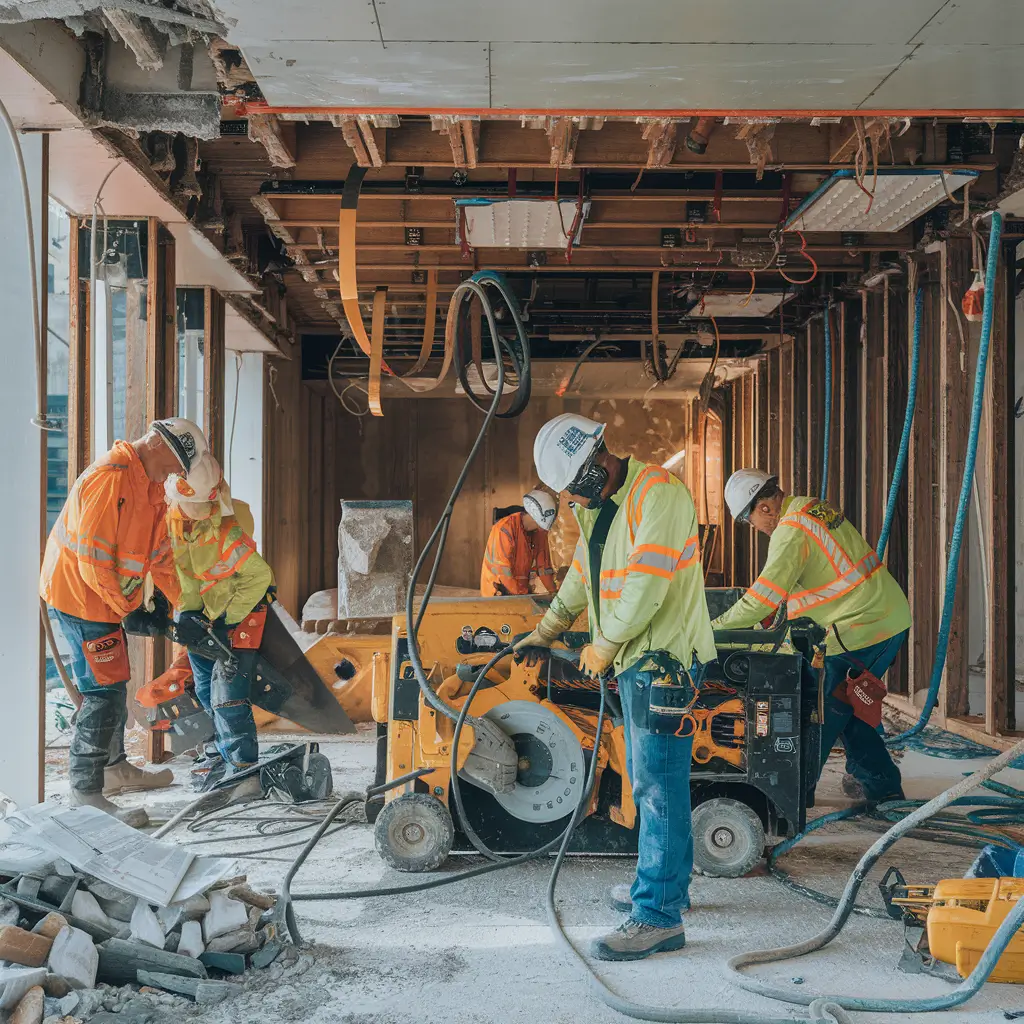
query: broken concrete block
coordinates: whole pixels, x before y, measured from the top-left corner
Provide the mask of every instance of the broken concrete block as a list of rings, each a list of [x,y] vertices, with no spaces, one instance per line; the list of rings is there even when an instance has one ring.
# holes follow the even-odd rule
[[[67,995],[57,1000],[56,999],[58,1013],[62,1016],[70,1015],[78,1006],[81,1000],[79,995],[76,992],[72,992]]]
[[[46,973],[45,969],[39,968],[25,968],[20,966],[0,967],[0,1010],[11,1010],[31,988],[42,983]]]
[[[141,970],[137,971],[137,979],[139,984],[158,988],[178,994],[194,998],[201,979],[192,977],[187,977],[158,971]]]
[[[408,501],[343,501],[341,521],[339,525],[338,618],[390,617],[401,609],[412,568],[413,536],[413,516],[412,503]]]
[[[281,953],[283,946],[280,940],[274,938],[265,942],[261,949],[254,953],[251,958],[251,963],[254,968],[262,969],[270,965]]]
[[[102,909],[94,895],[89,891],[79,888],[72,899],[71,912],[73,916],[88,924],[111,933],[116,933],[117,927]]]
[[[154,971],[190,977],[207,978],[206,970],[200,961],[194,958],[153,948],[144,944],[109,938],[98,946],[99,958],[98,978],[109,983],[121,985],[135,982],[139,970]]]
[[[209,968],[213,968],[231,974],[243,974],[246,966],[246,959],[244,954],[225,952],[203,952],[199,958],[202,963]]]
[[[248,923],[243,926],[230,932],[218,936],[207,942],[207,952],[227,952],[248,953],[259,949],[259,941],[255,932]]]
[[[135,896],[120,889],[108,883],[95,879],[89,879],[87,888],[96,900],[100,908],[110,919],[127,923],[131,921],[137,900]]]
[[[181,926],[181,933],[178,939],[176,949],[179,954],[199,958],[205,949],[203,940],[201,924],[197,921],[184,921]]]
[[[44,993],[42,987],[37,985],[32,987],[21,999],[9,1017],[9,1024],[41,1024],[44,1008]]]
[[[200,894],[158,910],[157,917],[165,931],[169,933],[179,928],[184,921],[199,921],[210,909],[210,901],[205,895]]]
[[[68,926],[67,920],[60,914],[52,911],[39,921],[32,929],[33,933],[42,935],[52,940],[55,939],[62,928]]]
[[[65,997],[71,992],[71,987],[65,978],[49,972],[42,981],[42,986],[46,996],[58,999]]]
[[[255,891],[246,883],[233,886],[227,890],[227,895],[231,898],[263,910],[272,909],[277,901],[273,895]]]
[[[20,910],[18,906],[10,900],[4,899],[0,899],[0,926],[7,925],[17,925],[20,915]]]
[[[244,903],[231,899],[224,893],[216,891],[210,894],[210,910],[203,918],[203,937],[208,946],[213,939],[248,925],[248,908]]]
[[[46,962],[53,940],[44,936],[33,933],[14,925],[0,926],[0,959],[16,964],[34,968],[40,967]]]
[[[143,900],[138,899],[131,920],[131,940],[142,942],[162,950],[165,942],[165,933],[152,909]]]
[[[99,958],[97,950],[89,934],[79,929],[65,925],[54,939],[47,963],[50,972],[64,979],[73,989],[85,989],[92,988],[96,982]]]
[[[16,889],[18,895],[33,899],[38,898],[43,879],[32,875],[25,874],[19,878]]]
[[[197,987],[194,999],[198,1005],[210,1005],[222,1002],[231,997],[238,995],[241,989],[239,985],[218,981],[201,981]]]

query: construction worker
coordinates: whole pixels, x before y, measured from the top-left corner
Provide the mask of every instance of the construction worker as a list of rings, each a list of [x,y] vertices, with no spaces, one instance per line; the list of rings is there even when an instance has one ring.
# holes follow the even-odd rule
[[[523,496],[524,511],[513,513],[497,521],[491,529],[481,570],[481,595],[487,597],[506,595],[523,595],[531,593],[531,585],[538,586],[548,593],[554,593],[556,589],[554,571],[551,565],[547,536],[557,517],[557,503],[545,490],[536,489]]]
[[[138,828],[149,821],[143,809],[120,809],[104,797],[124,790],[159,788],[172,783],[171,771],[147,772],[132,766],[124,754],[124,727],[127,720],[126,696],[130,672],[123,619],[152,601],[152,588],[157,588],[172,602],[179,594],[167,531],[163,484],[171,473],[187,473],[208,448],[202,430],[186,419],[157,420],[143,437],[133,442],[117,441],[111,451],[92,463],[75,482],[47,541],[40,581],[40,595],[52,610],[71,651],[71,668],[83,701],[75,716],[69,756],[71,806],[95,806]]]
[[[902,799],[901,777],[878,730],[855,715],[853,706],[834,695],[839,688],[845,689],[847,679],[866,671],[881,679],[907,638],[912,618],[906,596],[868,543],[839,510],[820,498],[784,495],[776,477],[758,469],[741,469],[731,476],[725,487],[725,499],[736,522],[746,522],[770,538],[765,566],[743,598],[712,623],[716,629],[753,627],[786,601],[788,619],[807,617],[827,629],[825,668],[825,712],[821,735],[821,766],[841,735],[847,754],[847,771],[856,779],[868,801]]]
[[[212,454],[207,453],[187,476],[169,476],[165,488],[168,510],[168,528],[180,592],[176,615],[179,625],[205,632],[211,629],[230,650],[232,658],[211,660],[189,652],[196,696],[214,722],[215,741],[197,760],[192,770],[194,788],[203,789],[258,763],[258,741],[249,693],[267,612],[268,592],[275,582],[270,567],[257,552],[252,515],[244,502],[232,499],[220,467]]]
[[[653,681],[695,688],[716,651],[704,593],[695,507],[686,485],[662,468],[610,453],[602,440],[606,426],[575,414],[562,414],[544,425],[535,440],[534,457],[541,480],[555,492],[567,491],[581,532],[572,566],[537,629],[516,645],[519,650],[535,646],[548,647],[587,607],[592,638],[579,657],[581,670],[596,677],[614,668],[624,717],[628,772],[640,818],[639,849],[635,882],[612,889],[612,906],[630,915],[624,923],[594,944],[592,954],[603,960],[633,960],[685,946],[681,915],[689,906],[688,889],[693,860],[689,786],[692,736],[661,732],[652,700]]]

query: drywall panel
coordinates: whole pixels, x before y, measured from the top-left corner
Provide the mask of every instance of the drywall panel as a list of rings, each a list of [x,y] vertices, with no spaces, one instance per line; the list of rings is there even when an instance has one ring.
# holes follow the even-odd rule
[[[1021,109],[1024,92],[1024,66],[1019,45],[926,45],[915,48],[907,61],[870,96],[866,96],[864,105],[869,108],[933,109]]]
[[[942,0],[863,0],[856,4],[823,3],[819,0],[789,0],[784,4],[752,0],[637,0],[578,0],[552,3],[548,0],[522,0],[514,5],[496,0],[451,0],[433,5],[418,0],[379,0],[377,7],[383,40],[520,42],[525,41],[627,43],[657,42],[700,43],[884,43],[909,41],[942,5]],[[252,15],[241,14],[239,28],[246,26]],[[302,38],[293,32],[273,38]]]
[[[916,43],[935,44],[962,44],[983,43],[1003,45],[1011,44],[1024,45],[1024,7],[1014,0],[956,0],[940,5],[935,17],[928,21],[912,41]]]
[[[899,65],[909,51],[904,45],[726,45],[710,47],[702,44],[508,44],[492,45],[491,74],[493,106],[514,108],[647,109],[828,109],[853,108]]]
[[[365,0],[332,0],[328,3],[306,0],[287,2],[276,0],[215,0],[214,6],[222,18],[236,22],[227,33],[228,40],[238,45],[298,40],[360,40],[381,42],[374,11],[374,4]]]
[[[447,107],[481,107],[489,105],[488,72],[488,45],[476,43],[389,43],[386,48],[378,42],[304,41],[245,46],[244,54],[266,97],[271,105],[319,105]]]

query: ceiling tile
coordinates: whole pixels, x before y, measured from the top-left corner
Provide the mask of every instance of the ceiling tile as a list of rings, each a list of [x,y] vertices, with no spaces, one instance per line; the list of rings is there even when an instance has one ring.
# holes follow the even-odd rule
[[[216,8],[223,17],[236,22],[227,35],[230,42],[242,46],[253,43],[269,44],[280,41],[315,40],[380,41],[380,36],[372,3],[367,0],[332,0],[328,3],[299,0],[284,3],[279,0],[216,0]]]
[[[912,41],[930,44],[952,44],[987,43],[1003,45],[1013,44],[1024,45],[1024,6],[1017,0],[972,0],[968,3],[963,0],[952,0],[943,6]]]

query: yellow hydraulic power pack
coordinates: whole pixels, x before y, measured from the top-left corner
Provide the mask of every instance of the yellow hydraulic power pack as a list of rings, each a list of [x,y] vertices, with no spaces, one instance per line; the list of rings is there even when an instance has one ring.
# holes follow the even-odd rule
[[[925,961],[929,959],[954,966],[958,975],[965,979],[973,971],[996,931],[1024,893],[1024,878],[971,878],[942,880],[933,886],[904,884],[895,888],[890,903],[901,908],[909,928],[914,924],[924,929],[915,953]],[[1001,956],[988,980],[993,982],[1024,983],[1024,934],[1017,933]]]

